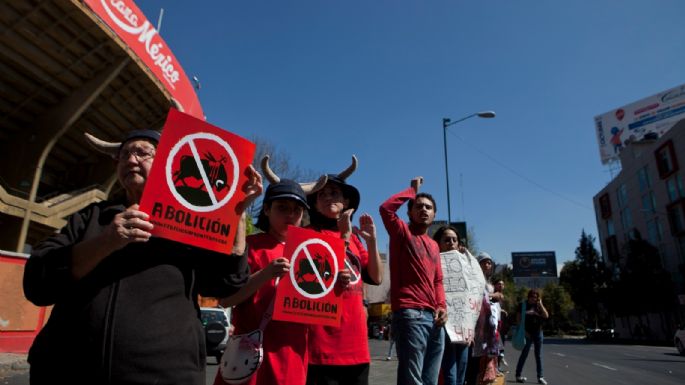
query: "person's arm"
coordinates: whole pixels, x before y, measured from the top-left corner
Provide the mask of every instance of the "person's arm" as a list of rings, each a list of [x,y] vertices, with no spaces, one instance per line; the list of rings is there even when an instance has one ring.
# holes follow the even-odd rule
[[[414,198],[417,192],[416,187],[414,187],[414,180],[412,180],[412,187],[406,189],[392,196],[380,206],[379,210],[381,218],[388,233],[392,236],[401,235],[404,231],[406,225],[397,214],[397,212],[404,203]]]
[[[139,204],[134,204],[122,212],[114,216],[113,220],[104,228],[104,230],[93,237],[86,239],[74,245],[71,254],[71,274],[74,279],[78,280],[84,277],[94,270],[96,266],[104,260],[109,255],[131,243],[147,242],[151,236],[150,232],[154,226],[148,220],[150,215],[138,210]]]
[[[245,172],[247,180],[242,188],[246,195],[243,200],[236,205],[236,211],[240,218],[237,227],[233,245],[232,254],[243,255],[246,247],[246,210],[263,192],[262,176],[256,171],[252,165],[249,165]]]
[[[354,227],[354,233],[365,240],[367,248],[367,254],[368,262],[366,268],[366,278],[372,282],[366,282],[368,283],[378,285],[382,284],[383,276],[382,263],[377,246],[375,225],[372,218],[369,214],[364,213],[359,217],[360,227]]]
[[[446,323],[448,316],[446,309],[446,302],[443,281],[443,274],[441,264],[441,258],[438,256],[435,270],[436,270],[434,282],[435,286],[436,294],[437,307],[436,311],[435,320],[438,325],[443,325]]]
[[[549,318],[549,314],[547,310],[544,306],[542,302],[542,301],[541,297],[538,301],[537,306],[536,312],[544,319],[545,319]]]
[[[268,265],[264,268],[252,274],[245,285],[234,294],[228,297],[220,299],[221,306],[226,307],[230,307],[235,306],[243,302],[249,298],[267,282],[276,277],[280,277],[289,271],[290,267],[289,261],[285,258],[281,257],[275,259]]]
[[[490,300],[493,302],[501,302],[504,300],[504,296],[503,293],[499,292],[495,292],[490,294]]]

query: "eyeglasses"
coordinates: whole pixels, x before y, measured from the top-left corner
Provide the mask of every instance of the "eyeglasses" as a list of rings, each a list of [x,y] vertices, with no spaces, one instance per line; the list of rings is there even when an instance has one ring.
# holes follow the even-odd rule
[[[131,149],[122,149],[119,154],[117,159],[120,161],[128,160],[132,154],[138,162],[143,162],[153,158],[155,155],[155,151],[147,150],[139,148],[133,148]]]

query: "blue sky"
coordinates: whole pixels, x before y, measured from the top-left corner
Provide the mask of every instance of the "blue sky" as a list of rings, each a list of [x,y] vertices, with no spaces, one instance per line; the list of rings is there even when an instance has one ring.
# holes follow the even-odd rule
[[[598,232],[591,199],[612,177],[600,162],[593,117],[685,82],[685,3],[681,0],[603,0],[357,1],[232,1],[196,2],[137,0],[137,4],[155,24],[161,7],[165,8],[161,33],[189,76],[197,75],[202,85],[198,93],[209,122],[245,137],[258,136],[269,139],[299,167],[329,173],[346,168],[353,153],[360,159],[360,169],[347,181],[360,189],[362,197],[360,211],[372,214],[377,223],[381,251],[387,251],[387,237],[378,214],[378,207],[388,196],[409,186],[410,179],[418,175],[425,177],[424,191],[434,194],[438,207],[437,219],[447,218],[442,117],[455,120],[481,110],[496,110],[496,119],[472,118],[450,127],[447,134],[452,220],[465,220],[474,230],[479,248],[489,252],[498,263],[510,263],[512,251],[555,251],[559,264],[572,258],[582,229],[595,236]]]

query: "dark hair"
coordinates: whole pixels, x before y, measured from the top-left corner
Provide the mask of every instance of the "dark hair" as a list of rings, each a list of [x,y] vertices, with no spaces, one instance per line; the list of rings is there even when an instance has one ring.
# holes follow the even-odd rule
[[[261,207],[256,221],[255,226],[256,227],[264,232],[268,232],[270,227],[269,219],[265,213],[265,210],[271,206],[271,202],[264,202]]]
[[[437,229],[433,236],[433,240],[434,240],[439,243],[443,235],[447,230],[451,230],[456,234],[458,239],[458,243],[461,243],[461,237],[458,231],[454,226],[448,225],[444,225]]]
[[[538,297],[541,297],[540,291],[537,289],[533,288],[528,291],[527,297],[529,297],[534,294],[537,294]]]
[[[429,199],[432,203],[434,212],[437,212],[437,209],[435,200],[431,194],[427,193],[420,193],[416,194],[415,198],[408,201],[408,210],[411,210],[413,206],[415,201],[419,198],[424,198]]]

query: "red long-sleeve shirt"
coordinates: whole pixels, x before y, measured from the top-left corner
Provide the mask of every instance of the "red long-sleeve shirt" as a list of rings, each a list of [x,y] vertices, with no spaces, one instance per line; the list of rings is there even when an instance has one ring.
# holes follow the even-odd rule
[[[407,308],[431,309],[446,308],[439,248],[436,242],[426,234],[419,234],[397,215],[397,210],[407,201],[415,198],[415,192],[413,188],[409,188],[392,196],[380,206],[380,214],[390,238],[390,247],[391,303],[394,311]]]

